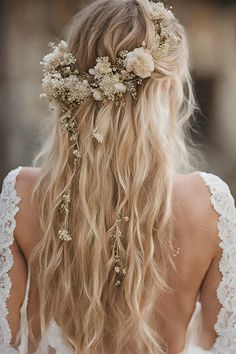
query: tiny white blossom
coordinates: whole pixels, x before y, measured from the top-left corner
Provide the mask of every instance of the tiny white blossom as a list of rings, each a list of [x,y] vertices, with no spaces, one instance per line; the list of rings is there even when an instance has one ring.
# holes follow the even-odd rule
[[[73,151],[73,155],[77,158],[81,158],[81,152],[77,149]]]
[[[67,44],[65,41],[61,41],[58,45],[59,46],[56,46],[52,43],[51,45],[53,49],[53,50],[50,54],[45,55],[41,63],[46,71],[52,71],[58,67],[61,66],[70,66],[70,65],[75,63],[76,59],[72,54],[67,52]]]
[[[92,89],[93,97],[96,101],[101,101],[102,99],[102,95],[101,91],[100,91],[97,89]]]
[[[104,137],[99,133],[98,132],[97,128],[95,128],[92,133],[93,137],[100,143],[103,143],[104,139]]]
[[[67,50],[68,46],[67,47],[67,43],[63,40],[62,39],[58,45],[59,50],[63,50],[61,51]]]
[[[125,92],[126,88],[120,81],[119,75],[117,74],[110,75],[108,74],[109,75],[104,75],[101,79],[99,83],[99,87],[100,89],[106,97],[110,100],[114,100],[116,94],[121,92]],[[115,86],[118,85],[117,87]]]
[[[58,235],[59,235],[59,239],[61,239],[63,241],[67,242],[72,240],[71,236],[68,231],[68,230],[62,228],[62,229],[59,230]]]
[[[96,59],[97,63],[95,67],[94,68],[97,74],[98,73],[99,75],[110,74],[108,73],[112,72],[111,63],[109,61],[109,57],[100,57]]]
[[[123,83],[119,82],[120,83],[115,83],[114,86],[118,93],[119,92],[125,92],[126,91],[126,87]]]
[[[124,61],[124,64],[128,72],[133,72],[138,76],[144,79],[145,78],[150,77],[152,72],[154,71],[154,61],[152,56],[149,50],[142,47],[138,48],[137,48],[132,51],[128,53]]]
[[[94,76],[95,74],[96,76],[96,70],[94,68],[90,68],[92,69],[89,69],[89,73]]]
[[[64,89],[66,93],[67,91],[67,98],[69,102],[73,103],[80,102],[84,100],[89,97],[91,93],[91,89],[89,84],[87,80],[83,80],[82,82],[75,76],[71,76],[66,79],[65,80],[65,84]]]
[[[170,10],[166,9],[163,3],[159,2],[158,3],[150,2],[149,4],[151,16],[152,19],[156,19],[169,20],[173,19],[174,17],[173,13]]]

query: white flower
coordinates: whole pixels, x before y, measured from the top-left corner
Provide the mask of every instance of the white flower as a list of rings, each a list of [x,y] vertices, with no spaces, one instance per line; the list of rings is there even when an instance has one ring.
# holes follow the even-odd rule
[[[89,73],[94,76],[95,74],[96,76],[96,70],[94,68],[90,68],[92,69],[89,69]]]
[[[102,93],[97,89],[92,89],[93,97],[96,101],[101,101],[102,99]]]
[[[123,83],[119,82],[120,83],[115,83],[114,86],[118,93],[119,92],[125,92],[126,91],[126,87]]]
[[[95,128],[92,133],[93,137],[100,143],[103,143],[104,139],[104,137],[99,133],[98,132],[97,128]]]
[[[99,82],[99,87],[100,89],[106,97],[107,98],[110,100],[114,100],[116,94],[118,93],[122,93],[126,91],[126,87],[121,81],[120,83],[120,78],[118,74],[107,74],[109,75],[104,75]]]
[[[52,75],[49,73],[47,74],[46,74],[42,81],[42,87],[44,92],[42,93],[46,94],[50,101],[51,100],[57,99],[57,97],[61,95],[63,91],[63,79],[60,73],[57,73]]]
[[[69,103],[76,103],[81,102],[85,100],[90,97],[91,93],[91,89],[89,84],[87,80],[80,81],[76,76],[71,76],[66,79],[64,79],[64,89],[66,93],[66,97]]]
[[[61,229],[60,229],[58,233],[59,237],[59,239],[61,239],[63,241],[68,242],[66,241],[71,241],[72,239],[68,231],[69,230],[67,230],[63,228]]]
[[[87,80],[81,81],[76,75],[72,75],[67,78],[63,78],[60,73],[52,74],[49,73],[44,77],[42,86],[44,93],[50,101],[57,101],[59,104],[64,103],[73,105],[78,104],[82,102],[91,97],[91,88]]]
[[[128,72],[133,72],[138,76],[142,78],[146,78],[151,76],[151,74],[154,70],[154,61],[152,56],[149,50],[142,47],[134,49],[132,52],[128,53],[125,60],[124,59],[124,64]]]
[[[68,47],[66,42],[63,40],[62,39],[58,45],[59,50],[63,51],[63,52],[67,50]]]
[[[170,10],[166,9],[163,3],[159,2],[158,3],[150,2],[149,4],[151,16],[152,19],[156,19],[169,20],[173,19],[174,17],[173,13]]]
[[[108,74],[112,72],[111,64],[109,61],[109,57],[98,57],[96,61],[97,63],[95,67],[89,70],[89,72],[90,74],[95,76],[95,78],[104,75]]]
[[[67,45],[65,41],[61,41],[58,45],[59,46],[55,46],[55,44],[51,43],[50,46],[51,46],[53,50],[50,54],[45,55],[41,63],[43,66],[45,71],[52,71],[58,67],[61,66],[66,66],[71,67],[69,66],[76,63],[76,59],[72,54],[67,52]]]

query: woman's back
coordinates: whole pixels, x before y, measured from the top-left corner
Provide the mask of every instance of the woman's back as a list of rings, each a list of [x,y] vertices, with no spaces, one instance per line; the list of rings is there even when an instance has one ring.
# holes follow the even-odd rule
[[[216,339],[214,328],[220,308],[220,304],[217,299],[216,292],[221,279],[219,268],[219,263],[222,253],[219,244],[220,240],[217,232],[218,216],[210,201],[211,193],[205,183],[210,175],[195,173],[188,175],[178,175],[175,179],[173,198],[174,202],[173,206],[174,230],[179,251],[175,255],[176,273],[172,268],[166,273],[168,284],[172,290],[158,299],[156,309],[156,322],[158,330],[163,336],[168,344],[168,353],[179,353],[184,350],[187,329],[199,295],[203,311],[203,328],[198,334],[200,343],[204,349],[211,349]],[[8,303],[10,314],[8,319],[14,341],[19,330],[20,322],[19,310],[22,305],[26,290],[27,273],[29,258],[38,241],[38,232],[39,224],[37,206],[32,204],[31,198],[33,186],[39,176],[40,170],[31,168],[23,168],[19,173],[16,184],[16,190],[21,200],[19,204],[19,211],[16,216],[16,226],[14,234],[15,241],[12,247],[14,262],[13,269],[9,272],[12,282],[12,290],[17,296],[10,296]],[[38,299],[37,285],[34,281],[36,268],[31,274],[28,308],[27,315],[29,320],[34,314],[33,330],[36,338],[40,339],[40,330],[37,316],[39,304]],[[218,185],[218,197],[220,190],[220,184],[216,177],[212,177]],[[30,347],[29,353],[34,353],[37,348]],[[218,203],[220,204],[220,197]]]

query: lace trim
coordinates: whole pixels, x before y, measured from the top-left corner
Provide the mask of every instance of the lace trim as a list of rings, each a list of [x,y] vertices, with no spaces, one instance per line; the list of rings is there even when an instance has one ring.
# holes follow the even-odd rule
[[[54,320],[52,320],[49,326],[48,331],[48,336],[49,346],[55,350],[57,354],[73,354],[74,352],[70,344],[65,342],[60,328]]]
[[[5,179],[3,183],[2,192],[0,196],[0,333],[0,347],[2,353],[2,348],[5,348],[3,353],[16,353],[16,349],[9,347],[12,338],[11,331],[7,319],[8,311],[6,302],[10,294],[12,283],[8,273],[14,264],[12,252],[10,248],[14,240],[14,232],[16,225],[15,217],[19,209],[18,204],[21,199],[17,194],[15,188],[15,181],[22,167],[18,167],[18,168],[10,172]]]
[[[52,352],[56,354],[74,354],[74,351],[71,345],[64,340],[62,333],[60,328],[54,320],[51,320],[46,332],[41,340],[38,348],[35,354],[45,354],[45,349],[50,350],[50,354]]]
[[[221,241],[219,245],[222,249],[222,256],[219,264],[219,268],[222,274],[222,279],[217,290],[217,298],[222,306],[217,317],[217,321],[214,328],[218,336],[212,349],[217,354],[236,354],[236,268],[236,212],[234,200],[226,183],[222,181],[219,177],[203,172],[199,172],[211,192],[211,203],[216,211],[219,215],[218,226],[218,234]]]

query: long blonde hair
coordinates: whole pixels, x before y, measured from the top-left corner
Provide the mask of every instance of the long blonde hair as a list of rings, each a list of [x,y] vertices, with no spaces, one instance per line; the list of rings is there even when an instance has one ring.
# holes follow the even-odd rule
[[[40,240],[31,259],[31,264],[37,266],[37,276],[40,304],[40,325],[43,334],[51,319],[56,321],[65,337],[78,354],[165,353],[165,345],[158,332],[155,319],[157,314],[156,301],[161,292],[167,290],[165,279],[165,269],[172,264],[174,241],[172,229],[172,189],[174,176],[178,168],[188,165],[188,153],[186,148],[185,129],[195,106],[188,60],[188,48],[184,28],[176,20],[172,23],[174,31],[180,40],[161,58],[158,72],[154,72],[138,89],[137,102],[127,93],[125,97],[125,106],[116,106],[111,102],[104,104],[95,101],[85,102],[76,111],[82,158],[76,176],[70,162],[70,141],[62,131],[58,114],[54,114],[46,140],[36,160],[41,169],[40,178],[35,188],[40,218]],[[107,55],[113,63],[120,50],[133,50],[145,40],[148,48],[153,38],[153,27],[145,6],[145,0],[97,0],[76,15],[68,33],[69,50],[76,56],[79,68],[84,71],[94,66],[97,57]],[[116,214],[129,215],[129,222],[121,225],[126,253],[127,273],[121,287],[115,287],[109,232],[114,223]],[[58,211],[62,196],[73,178],[73,195],[70,228],[72,232],[72,241],[64,244],[57,236],[59,219]],[[97,126],[104,137],[104,144],[98,144],[89,134]]]

